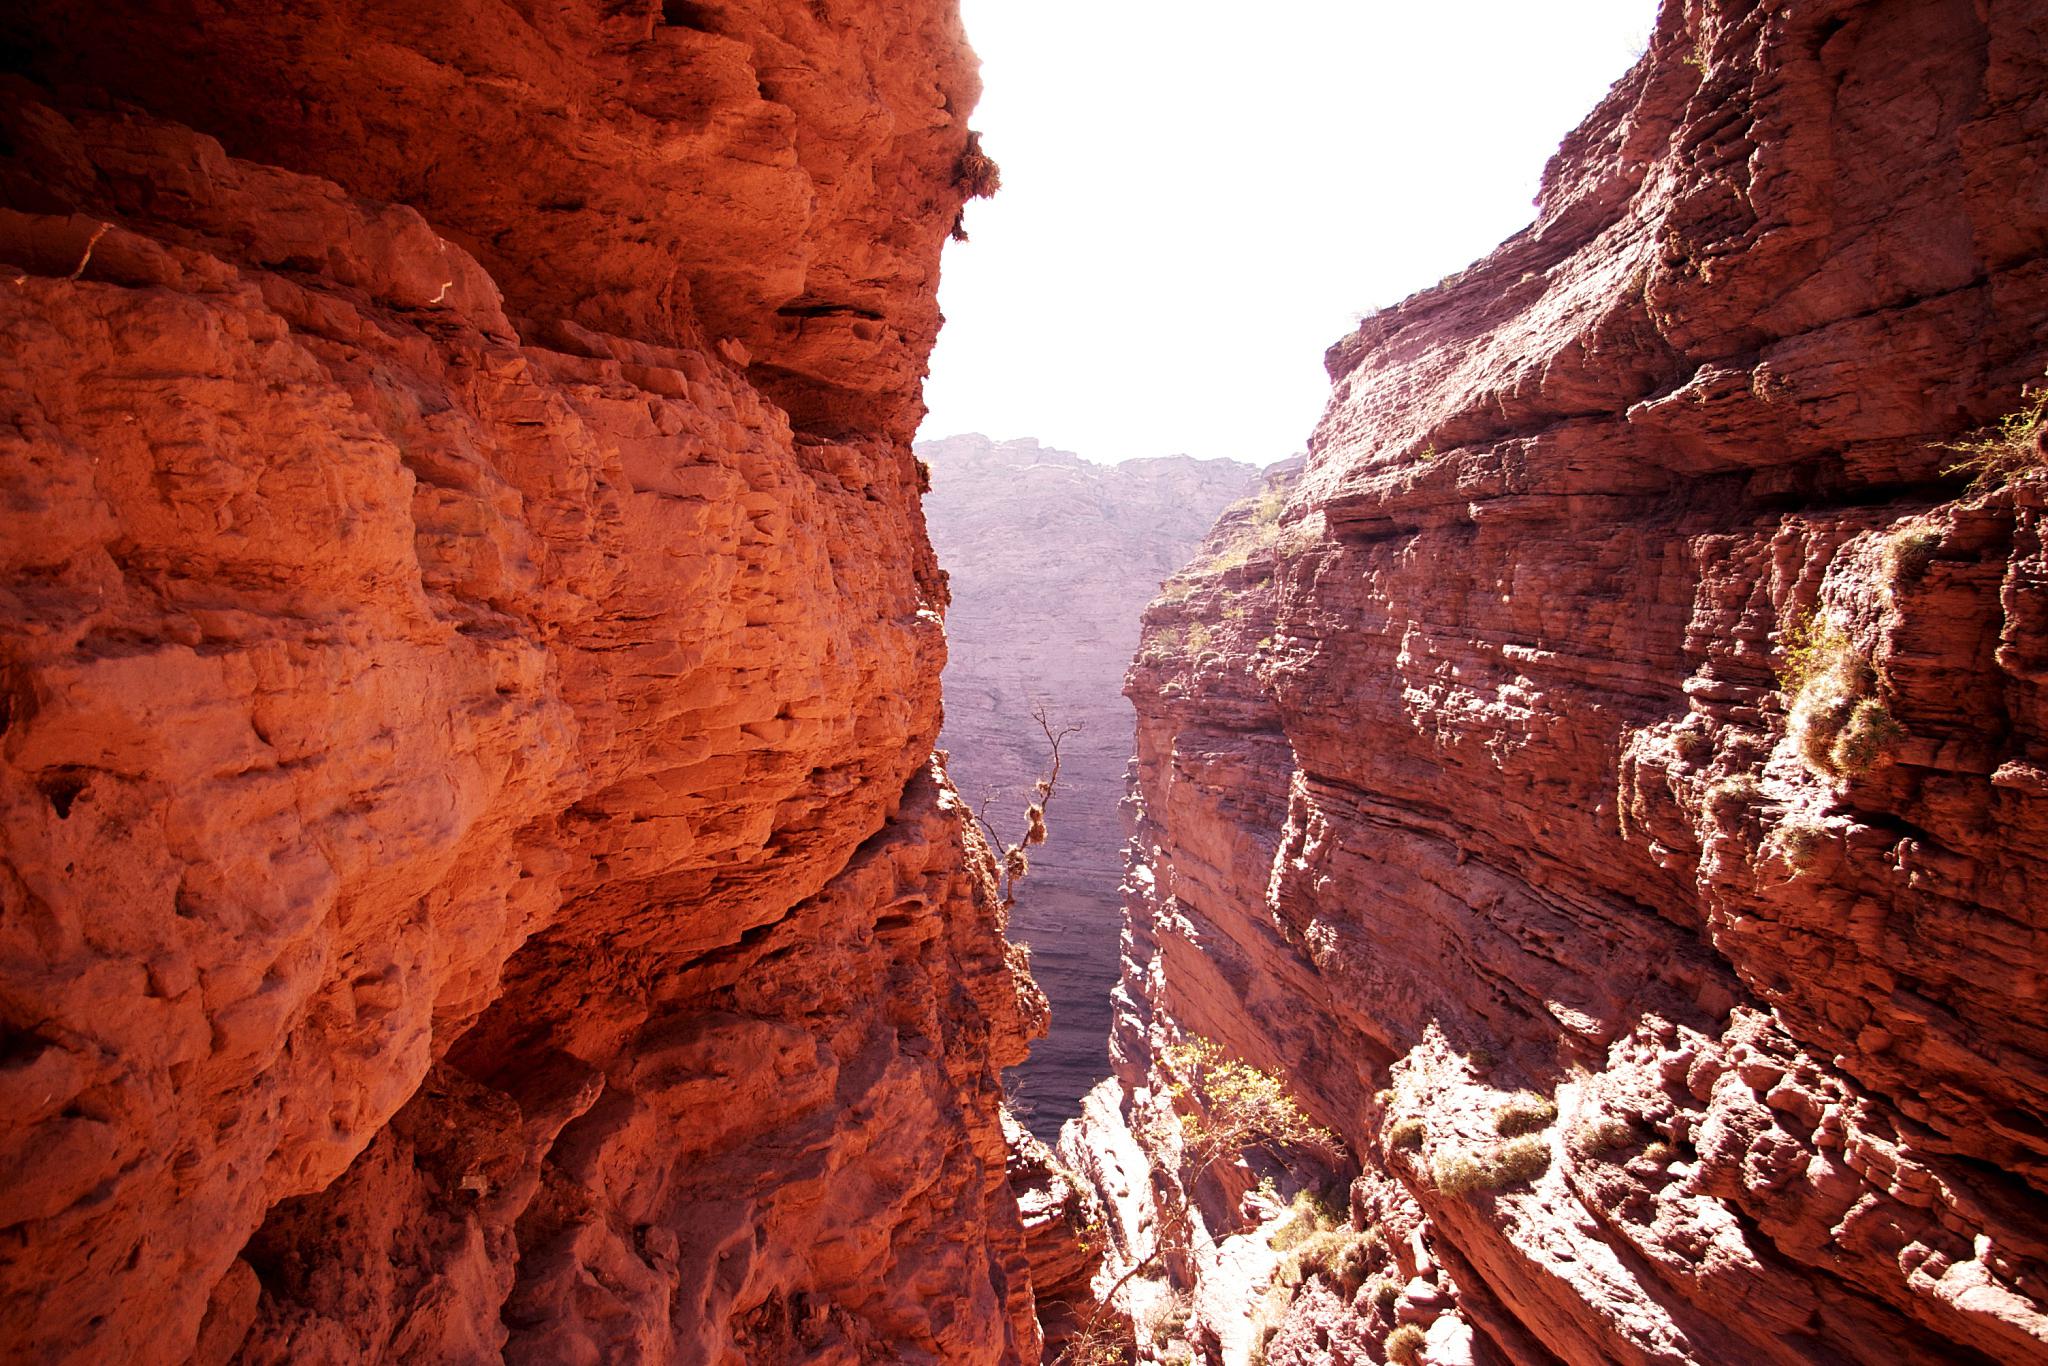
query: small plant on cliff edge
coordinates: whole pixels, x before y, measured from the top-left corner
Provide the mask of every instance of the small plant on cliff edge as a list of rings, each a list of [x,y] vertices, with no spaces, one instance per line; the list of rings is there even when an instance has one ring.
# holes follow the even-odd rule
[[[1531,1181],[1549,1167],[1550,1155],[1547,1143],[1538,1135],[1526,1135],[1511,1140],[1488,1153],[1455,1152],[1436,1159],[1432,1173],[1436,1186],[1445,1194],[1462,1195],[1481,1190],[1492,1190]]]
[[[953,184],[969,199],[993,197],[999,190],[1001,185],[1000,166],[981,150],[981,135],[977,132],[969,132],[965,146],[956,163]],[[968,241],[963,208],[952,224],[951,235],[955,241]]]
[[[1169,1340],[1183,1333],[1191,1316],[1192,1298],[1187,1291],[1171,1291],[1151,1305],[1144,1317],[1147,1336],[1155,1342]]]
[[[1944,468],[1943,473],[1972,475],[1972,488],[1981,490],[1997,488],[2015,477],[2048,465],[2048,385],[2035,385],[2030,394],[2023,389],[2024,406],[1969,437],[1942,444],[1941,448],[1960,454],[1963,458]]]
[[[1044,734],[1048,748],[1047,769],[1034,785],[1035,800],[1026,805],[1022,836],[1014,842],[1004,839],[987,813],[993,798],[987,797],[972,815],[987,839],[996,860],[996,885],[999,920],[1006,931],[1009,912],[1015,904],[1017,887],[1029,873],[1028,848],[1044,843],[1048,835],[1044,814],[1054,795],[1061,768],[1061,747],[1066,738],[1082,729],[1079,724],[1054,729],[1043,706],[1033,706],[1032,717]]]
[[[1308,1148],[1332,1157],[1341,1150],[1337,1137],[1314,1123],[1294,1100],[1283,1077],[1227,1056],[1215,1042],[1197,1037],[1165,1049],[1159,1058],[1173,1078],[1166,1089],[1177,1103],[1191,1103],[1199,1113],[1183,1116],[1174,1110],[1165,1121],[1178,1129],[1181,1159],[1178,1172],[1154,1171],[1155,1190],[1159,1192],[1159,1216],[1152,1246],[1099,1295],[1094,1312],[1084,1321],[1082,1336],[1094,1341],[1104,1323],[1113,1321],[1112,1307],[1121,1289],[1177,1247],[1186,1247],[1193,1228],[1188,1196],[1215,1164],[1239,1158],[1253,1146]],[[1056,1359],[1060,1366],[1078,1366],[1087,1359],[1066,1350]]]
[[[1395,1328],[1384,1341],[1384,1354],[1389,1362],[1402,1366],[1414,1366],[1426,1341],[1425,1333],[1417,1325],[1407,1324]]]
[[[1627,1118],[1617,1115],[1601,1115],[1581,1120],[1574,1128],[1571,1135],[1573,1145],[1582,1153],[1596,1155],[1607,1153],[1631,1146],[1639,1140],[1636,1128]]]
[[[1283,1074],[1261,1070],[1227,1055],[1212,1040],[1196,1037],[1165,1049],[1165,1061],[1178,1078],[1169,1089],[1175,1100],[1191,1102],[1199,1112],[1179,1119],[1181,1142],[1187,1163],[1198,1176],[1219,1160],[1234,1159],[1254,1144],[1301,1147],[1333,1152],[1338,1144],[1334,1135],[1314,1123],[1293,1099]]]
[[[1894,588],[1917,586],[1924,579],[1942,544],[1942,532],[1929,527],[1906,527],[1893,532],[1884,541],[1882,558],[1888,585]]]
[[[1539,1132],[1555,1120],[1558,1112],[1556,1104],[1548,1098],[1529,1091],[1522,1091],[1514,1094],[1495,1111],[1494,1126],[1497,1133],[1507,1137],[1512,1137]]]
[[[1904,734],[1881,700],[1871,695],[1877,684],[1877,673],[1841,628],[1812,611],[1794,622],[1783,634],[1784,661],[1779,670],[1779,682],[1787,700],[1787,727],[1803,759],[1814,772],[1833,777],[1853,777],[1866,772],[1895,748]]]

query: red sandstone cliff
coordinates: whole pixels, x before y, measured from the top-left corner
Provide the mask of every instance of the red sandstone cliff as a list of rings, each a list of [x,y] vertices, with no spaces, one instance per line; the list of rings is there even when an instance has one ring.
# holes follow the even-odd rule
[[[997,442],[969,434],[916,445],[933,472],[925,509],[934,546],[949,577],[943,745],[963,797],[1017,821],[1046,762],[1046,742],[1031,713],[1040,704],[1059,725],[1082,727],[1063,742],[1060,784],[1050,811],[1050,839],[1031,853],[1031,871],[1010,914],[1010,937],[1031,946],[1033,973],[1054,1008],[1048,1035],[1009,1079],[1032,1130],[1049,1140],[1077,1110],[1079,1098],[1107,1072],[1108,995],[1117,975],[1124,823],[1119,813],[1133,744],[1133,712],[1121,689],[1145,605],[1202,539],[1220,511],[1253,484],[1257,469],[1241,462],[1173,457],[1098,464],[1027,439]]]
[[[1479,264],[1365,323],[1328,354],[1334,391],[1303,475],[1268,529],[1226,524],[1177,591],[1153,606],[1132,681],[1144,806],[1112,1084],[1064,1140],[1114,1202],[1126,1261],[1152,1238],[1172,1039],[1201,1034],[1263,1068],[1284,1068],[1357,1172],[1318,1260],[1267,1247],[1280,1215],[1243,1177],[1199,1193],[1190,1321],[1156,1325],[1209,1360],[1585,1362],[2048,1362],[2048,692],[2042,451],[2029,473],[1967,489],[1948,444],[2016,410],[2048,359],[2048,17],[2037,4],[1816,0],[1760,6],[1667,3],[1647,54],[1552,162],[1535,224]]]
[[[0,19],[14,71],[0,90],[0,925],[0,1356],[75,1362],[1032,1360],[1038,1338],[998,1112],[998,1068],[1019,1060],[1041,1005],[997,934],[981,853],[927,756],[938,728],[943,584],[925,541],[911,452],[940,248],[978,174],[965,124],[977,83],[950,3],[404,5],[314,2],[175,8],[99,3],[36,7]]]

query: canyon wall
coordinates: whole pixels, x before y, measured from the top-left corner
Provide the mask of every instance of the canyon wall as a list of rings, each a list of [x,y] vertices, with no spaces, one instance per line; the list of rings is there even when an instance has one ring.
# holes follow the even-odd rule
[[[1114,1206],[1118,1248],[1097,1289],[1165,1239],[1175,1252],[1126,1287],[1152,1350],[1234,1362],[2048,1362],[2048,616],[2040,407],[2022,392],[2048,365],[2048,26],[2039,4],[1934,0],[1672,1],[1642,58],[1551,162],[1534,224],[1483,261],[1362,324],[1327,355],[1334,391],[1298,483],[1261,515],[1236,514],[1153,607],[1133,674],[1143,806],[1113,1047],[1118,1071],[1062,1140]],[[1185,1119],[1212,1104],[1199,1060],[1170,1044],[1198,1036],[1287,1081],[1342,1153],[1191,1173]],[[1342,1177],[1317,1218],[1315,1185]],[[1193,1297],[1172,1303],[1161,1268]]]
[[[1010,937],[1031,949],[1033,974],[1052,1004],[1051,1030],[1009,1080],[1027,1125],[1048,1141],[1078,1110],[1079,1098],[1108,1071],[1105,1044],[1117,967],[1124,824],[1119,814],[1134,737],[1134,711],[1122,694],[1123,675],[1138,641],[1140,615],[1161,584],[1198,546],[1221,510],[1256,481],[1256,467],[1235,461],[1173,457],[1098,464],[1028,439],[1001,441],[965,434],[914,447],[930,467],[932,490],[924,503],[932,542],[950,581],[943,745],[952,777],[967,800],[986,807],[1006,840],[1019,838],[1023,811],[1047,762],[1047,740],[1032,715],[1040,705],[1057,728],[1082,727],[1062,742],[1060,783],[1049,809],[1049,840],[1031,851],[1031,871],[1011,912]]]
[[[19,8],[0,18],[0,485],[0,1356],[57,1362],[1035,1361],[1038,1333],[999,1113],[999,1067],[1021,1060],[1044,1005],[1000,939],[986,853],[935,765],[945,585],[925,539],[912,451],[941,246],[991,172],[964,123],[979,88],[952,4],[469,1],[431,8],[353,0],[162,7],[110,2]]]

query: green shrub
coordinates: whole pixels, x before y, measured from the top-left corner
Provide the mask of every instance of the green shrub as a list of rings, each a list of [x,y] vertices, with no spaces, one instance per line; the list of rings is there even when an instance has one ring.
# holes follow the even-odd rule
[[[1999,487],[2017,475],[2040,469],[2044,465],[2043,430],[2048,424],[2048,389],[2043,389],[2017,410],[1971,436],[1940,446],[1964,457],[1943,469],[1943,474],[1970,474],[1973,488],[1984,489]]]
[[[1521,1091],[1516,1093],[1496,1109],[1494,1116],[1494,1126],[1497,1133],[1510,1137],[1535,1133],[1545,1129],[1557,1118],[1557,1106],[1550,1099],[1529,1091]]]
[[[1809,611],[1795,620],[1781,634],[1782,660],[1777,670],[1777,677],[1782,691],[1789,696],[1801,693],[1810,681],[1839,669],[1856,659],[1852,642],[1839,627],[1816,611]]]
[[[1184,1159],[1197,1170],[1222,1157],[1233,1157],[1251,1145],[1298,1147],[1334,1152],[1341,1146],[1335,1134],[1315,1124],[1292,1097],[1288,1081],[1282,1073],[1264,1071],[1225,1054],[1214,1041],[1198,1037],[1167,1047],[1162,1058],[1175,1078],[1169,1092],[1178,1101],[1192,1102],[1201,1111],[1178,1119]]]
[[[1169,627],[1150,632],[1145,636],[1140,655],[1141,660],[1156,660],[1174,657],[1179,654],[1188,633],[1182,627]]]
[[[1426,1133],[1426,1124],[1421,1118],[1409,1118],[1397,1122],[1390,1131],[1388,1140],[1390,1148],[1409,1151],[1420,1150]]]

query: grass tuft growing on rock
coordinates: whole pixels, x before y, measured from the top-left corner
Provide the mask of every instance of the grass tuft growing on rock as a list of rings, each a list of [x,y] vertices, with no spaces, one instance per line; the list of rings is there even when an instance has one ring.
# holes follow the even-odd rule
[[[1835,779],[1861,776],[1895,751],[1905,734],[1881,700],[1872,695],[1878,679],[1875,671],[1840,628],[1810,612],[1786,630],[1783,637],[1784,659],[1777,676],[1787,701],[1788,730],[1804,762],[1815,772]]]
[[[1760,787],[1753,778],[1746,774],[1726,777],[1716,781],[1706,792],[1704,801],[1707,812],[1717,824],[1726,827],[1740,819],[1749,804],[1760,795]]]
[[[1363,1283],[1368,1271],[1368,1235],[1341,1230],[1330,1230],[1314,1234],[1296,1250],[1278,1272],[1286,1281],[1296,1283],[1313,1277],[1337,1284],[1348,1297]]]
[[[1316,1234],[1334,1228],[1338,1222],[1335,1214],[1310,1192],[1302,1191],[1295,1196],[1291,1204],[1291,1216],[1269,1237],[1269,1245],[1278,1251],[1287,1251],[1298,1246]]]
[[[1528,1135],[1513,1139],[1488,1153],[1457,1152],[1438,1158],[1432,1172],[1437,1187],[1447,1195],[1464,1195],[1480,1190],[1494,1190],[1531,1181],[1550,1165],[1550,1152],[1547,1144],[1540,1135]]]
[[[1895,531],[1887,537],[1883,545],[1882,558],[1887,582],[1894,587],[1909,587],[1919,584],[1924,578],[1942,543],[1942,533],[1925,527],[1908,527]]]
[[[1811,866],[1826,836],[1825,828],[1811,817],[1795,817],[1773,831],[1767,848],[1774,853],[1795,873],[1802,872]]]
[[[1626,1119],[1612,1114],[1582,1120],[1572,1131],[1574,1145],[1581,1151],[1588,1154],[1602,1154],[1633,1145],[1638,1137],[1635,1127]]]
[[[1896,751],[1906,732],[1877,698],[1866,698],[1857,703],[1830,748],[1828,756],[1832,771],[1839,776],[1859,776]]]
[[[1414,1366],[1426,1341],[1424,1331],[1412,1323],[1396,1327],[1388,1336],[1383,1348],[1387,1360],[1400,1366]]]
[[[1421,1118],[1409,1118],[1397,1122],[1390,1130],[1388,1140],[1390,1147],[1396,1150],[1411,1151],[1419,1150],[1426,1134],[1426,1124]]]
[[[1703,730],[1687,729],[1676,733],[1673,738],[1673,749],[1687,763],[1697,767],[1705,766],[1713,758],[1714,744],[1711,734]]]
[[[1496,1132],[1504,1136],[1512,1137],[1540,1132],[1556,1120],[1557,1105],[1548,1098],[1529,1091],[1522,1091],[1514,1094],[1494,1111],[1494,1125]]]
[[[981,149],[981,135],[977,132],[970,132],[963,150],[956,164],[954,183],[969,199],[993,197],[1001,188],[1000,166]]]

